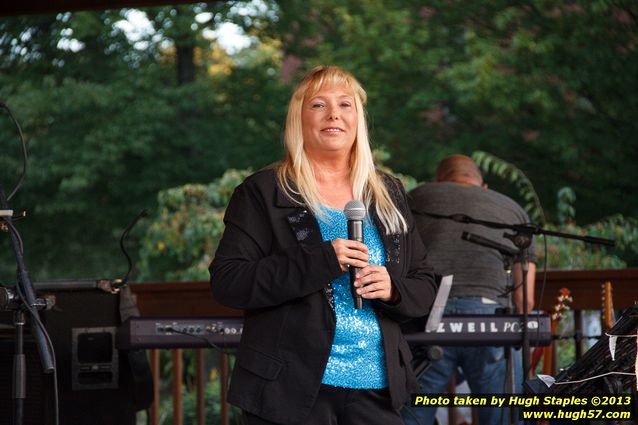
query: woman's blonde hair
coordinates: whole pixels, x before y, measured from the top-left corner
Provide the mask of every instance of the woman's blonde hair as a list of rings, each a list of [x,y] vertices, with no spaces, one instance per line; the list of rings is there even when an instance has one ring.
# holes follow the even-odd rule
[[[280,186],[286,195],[293,200],[300,198],[318,218],[325,216],[321,209],[321,197],[318,190],[313,170],[304,148],[302,125],[302,108],[304,100],[312,96],[325,86],[332,85],[349,87],[354,93],[357,116],[357,132],[350,159],[350,175],[354,197],[362,201],[368,210],[373,206],[387,234],[404,233],[408,230],[406,220],[394,204],[382,180],[382,176],[375,168],[369,141],[364,108],[367,98],[366,92],[352,74],[336,66],[319,66],[311,70],[303,79],[295,90],[289,103],[284,135],[285,157],[277,167],[277,175]]]

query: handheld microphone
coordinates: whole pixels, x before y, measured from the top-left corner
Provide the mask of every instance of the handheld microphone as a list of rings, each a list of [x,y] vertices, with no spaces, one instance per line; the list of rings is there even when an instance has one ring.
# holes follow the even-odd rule
[[[364,243],[363,234],[363,220],[366,215],[365,205],[361,201],[355,200],[351,200],[346,205],[344,209],[344,213],[348,221],[348,240],[355,240]],[[349,272],[351,288],[351,293],[354,300],[354,309],[363,309],[363,300],[361,296],[357,294],[354,285],[359,268],[349,266]]]

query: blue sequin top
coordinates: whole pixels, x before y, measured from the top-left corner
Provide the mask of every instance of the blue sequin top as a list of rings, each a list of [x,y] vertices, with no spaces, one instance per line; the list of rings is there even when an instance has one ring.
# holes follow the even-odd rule
[[[380,389],[388,386],[385,359],[381,331],[376,315],[369,300],[363,299],[363,309],[358,310],[354,309],[353,300],[350,290],[350,281],[348,272],[332,281],[336,322],[336,332],[331,351],[322,381],[323,384],[339,387],[359,389]],[[326,222],[318,219],[323,240],[328,241],[338,238],[347,239],[347,220],[343,211],[324,207]],[[384,247],[376,227],[367,217],[363,227],[364,240],[369,252],[369,264],[385,265]]]

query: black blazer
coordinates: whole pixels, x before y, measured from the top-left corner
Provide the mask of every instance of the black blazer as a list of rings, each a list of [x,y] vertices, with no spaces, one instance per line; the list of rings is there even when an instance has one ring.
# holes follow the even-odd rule
[[[245,310],[244,328],[232,377],[228,400],[243,409],[272,422],[286,424],[300,423],[306,418],[315,402],[331,349],[336,327],[336,316],[331,304],[329,284],[342,273],[330,241],[323,242],[319,226],[311,211],[290,200],[279,189],[273,169],[266,169],[252,175],[236,188],[225,214],[225,230],[210,268],[212,292],[219,302],[228,306]],[[409,223],[408,234],[386,235],[377,218],[373,215],[386,251],[386,266],[395,289],[400,293],[400,301],[393,305],[376,300],[373,304],[381,327],[392,407],[399,410],[416,384],[410,365],[411,353],[397,322],[426,314],[434,299],[436,290],[433,274],[425,264],[425,250],[417,232],[400,181],[385,175],[386,183],[393,200]]]

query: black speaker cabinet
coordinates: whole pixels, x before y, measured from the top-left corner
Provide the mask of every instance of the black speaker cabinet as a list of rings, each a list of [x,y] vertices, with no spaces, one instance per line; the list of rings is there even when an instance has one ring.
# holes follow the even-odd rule
[[[41,295],[53,296],[56,300],[53,309],[39,312],[54,346],[57,366],[59,395],[60,425],[135,425],[137,409],[135,382],[128,360],[128,352],[115,349],[115,333],[120,324],[119,296],[85,284],[56,285],[36,284],[36,291]],[[34,411],[42,412],[46,416],[38,422],[25,422],[48,425],[54,423],[52,414],[53,388],[51,377],[46,375],[27,383],[27,400],[38,395],[42,406],[32,407]],[[35,344],[31,340],[29,348],[24,348],[28,359],[36,358],[28,364],[28,373],[42,373]],[[0,418],[6,418],[5,405],[11,410],[11,399],[0,399]],[[12,356],[3,345],[1,364],[12,364]],[[4,384],[12,381],[3,379]]]

